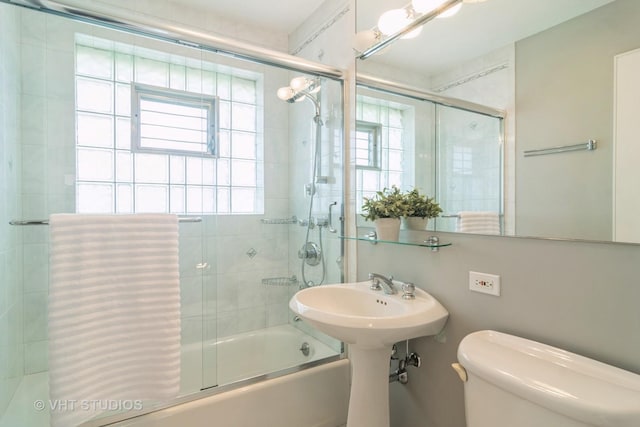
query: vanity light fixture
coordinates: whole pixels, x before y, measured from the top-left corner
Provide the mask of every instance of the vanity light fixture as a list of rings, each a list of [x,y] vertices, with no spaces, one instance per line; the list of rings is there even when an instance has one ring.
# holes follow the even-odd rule
[[[311,79],[303,76],[299,76],[292,79],[289,86],[279,88],[276,94],[279,99],[289,102],[302,102],[307,97],[320,91],[321,85],[318,79]]]
[[[375,35],[375,39],[376,43],[371,46],[358,55],[357,58],[363,60],[383,50],[397,39],[401,38],[406,39],[416,37],[420,32],[424,24],[438,17],[447,17],[455,15],[460,9],[463,3],[478,3],[486,0],[411,0],[411,3],[400,9],[395,9],[385,12],[379,19],[377,27],[367,33],[367,35],[371,33]],[[363,37],[356,36],[357,40],[366,38],[363,31]],[[388,37],[383,39],[383,35]]]

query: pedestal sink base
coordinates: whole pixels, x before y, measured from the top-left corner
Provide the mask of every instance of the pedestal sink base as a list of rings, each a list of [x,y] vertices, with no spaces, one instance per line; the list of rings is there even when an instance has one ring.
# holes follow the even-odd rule
[[[352,380],[348,413],[347,427],[389,427],[390,423],[389,416],[389,362],[392,348],[363,348],[357,345],[349,345],[349,356],[352,368]]]
[[[421,289],[415,289],[415,299],[405,299],[399,293],[387,294],[371,288],[371,281],[315,286],[298,291],[291,299],[289,305],[292,311],[321,331],[348,344],[352,369],[352,380],[347,427],[389,427],[389,363],[393,343],[423,336],[435,335],[441,331],[448,317],[448,313],[436,299]]]

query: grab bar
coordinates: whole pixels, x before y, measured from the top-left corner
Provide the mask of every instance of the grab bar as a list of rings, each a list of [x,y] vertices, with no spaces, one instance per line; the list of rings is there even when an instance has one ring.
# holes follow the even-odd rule
[[[552,147],[543,149],[525,150],[524,153],[524,157],[538,156],[542,155],[553,154],[561,153],[571,151],[583,151],[581,150],[592,151],[597,148],[597,140],[590,139],[585,143],[571,145]]]
[[[338,231],[332,225],[332,208],[337,205],[337,201],[335,201],[329,205],[329,210],[328,227],[328,231],[331,233],[335,233]]]
[[[13,220],[9,222],[10,225],[19,226],[44,225],[49,225],[49,220]],[[178,221],[181,223],[195,223],[202,222],[202,217],[178,217]]]

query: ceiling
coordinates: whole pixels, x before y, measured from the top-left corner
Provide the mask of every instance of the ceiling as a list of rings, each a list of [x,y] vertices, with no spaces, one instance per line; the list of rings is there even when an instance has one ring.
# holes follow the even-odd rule
[[[196,6],[213,12],[231,20],[254,25],[263,29],[290,34],[300,26],[325,0],[276,0],[272,1],[258,0],[173,0],[177,3]]]
[[[398,40],[381,54],[375,56],[367,61],[385,63],[426,74],[433,74],[447,69],[464,60],[478,57],[615,0],[487,0],[476,3],[467,3],[458,14],[450,18],[436,19],[426,24],[420,36],[410,40]],[[266,30],[287,34],[292,33],[323,4],[325,0],[277,0],[269,2],[262,0],[174,0],[174,1],[205,8],[225,18],[253,25]],[[376,26],[378,17],[387,10],[408,5],[411,0],[356,0],[356,31],[368,30]]]

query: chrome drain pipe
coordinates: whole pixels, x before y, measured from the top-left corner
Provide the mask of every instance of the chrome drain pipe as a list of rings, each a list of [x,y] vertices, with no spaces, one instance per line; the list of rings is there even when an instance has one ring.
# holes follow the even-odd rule
[[[406,385],[409,381],[407,369],[408,366],[413,366],[419,368],[421,365],[421,358],[418,353],[413,352],[409,353],[408,350],[408,340],[407,342],[407,351],[404,358],[400,358],[396,357],[397,349],[396,345],[393,346],[392,354],[390,358],[390,365],[394,360],[398,360],[398,368],[393,372],[389,376],[389,383],[398,382],[401,384]]]

